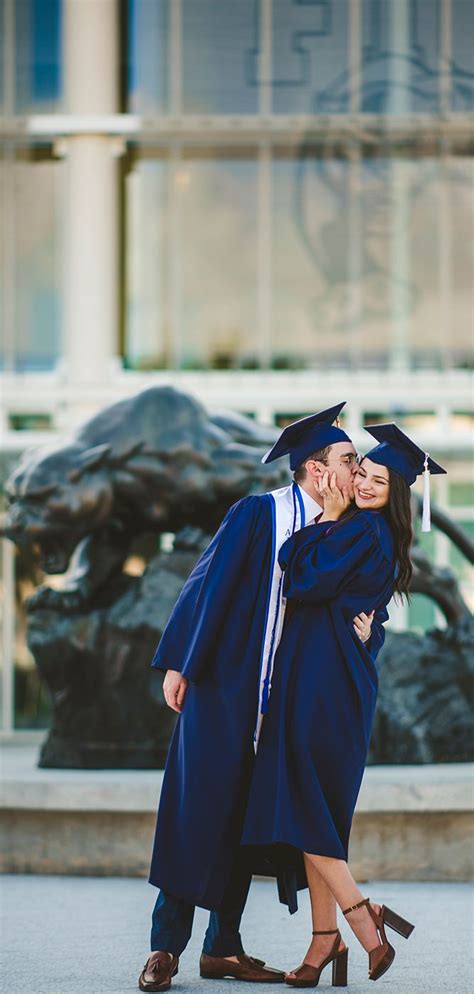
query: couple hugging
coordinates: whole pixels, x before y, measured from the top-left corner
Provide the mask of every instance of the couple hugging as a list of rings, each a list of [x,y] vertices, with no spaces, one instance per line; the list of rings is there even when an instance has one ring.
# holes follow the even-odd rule
[[[333,986],[347,985],[348,949],[337,927],[337,905],[369,957],[369,978],[376,981],[391,966],[395,953],[386,936],[386,925],[408,938],[414,927],[394,911],[373,902],[360,891],[348,867],[348,845],[353,814],[365,767],[378,686],[376,659],[383,642],[388,603],[393,596],[407,596],[412,569],[409,556],[411,540],[410,488],[418,475],[445,472],[394,424],[366,426],[377,443],[361,459],[337,420],[344,403],[288,425],[263,461],[289,456],[294,482],[274,492],[245,497],[233,505],[185,584],[151,663],[166,673],[163,686],[166,703],[179,714],[165,768],[149,881],[160,889],[152,915],[151,952],[138,981],[141,991],[167,991],[178,971],[179,958],[189,940],[196,905],[211,911],[200,961],[200,976],[315,987],[325,966],[331,963]],[[280,901],[296,912],[298,890],[309,886],[313,936],[302,965],[285,973],[244,952],[239,929],[253,874],[276,876]]]

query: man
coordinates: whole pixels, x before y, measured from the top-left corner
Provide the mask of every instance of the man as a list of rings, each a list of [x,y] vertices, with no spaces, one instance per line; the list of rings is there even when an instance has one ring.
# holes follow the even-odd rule
[[[167,671],[163,686],[166,703],[181,715],[173,733],[163,784],[149,881],[161,888],[153,913],[151,954],[138,981],[141,991],[167,991],[191,932],[195,905],[210,909],[211,913],[200,962],[201,976],[218,979],[227,976],[258,982],[283,982],[284,974],[245,954],[238,931],[253,872],[261,868],[250,849],[238,846],[253,759],[270,697],[273,663],[285,612],[278,552],[285,539],[297,529],[315,521],[322,512],[321,481],[339,488],[348,500],[352,495],[352,474],[357,452],[346,433],[332,424],[344,403],[288,426],[263,461],[270,461],[289,452],[295,482],[273,493],[243,498],[230,509],[217,533],[188,578],[164,632],[151,665]],[[370,649],[375,655],[383,641],[383,628],[376,620],[371,637],[371,617],[361,615],[353,621],[356,632],[364,642],[371,638]],[[278,876],[280,898],[296,911],[296,887],[306,885],[306,879],[280,879],[277,866],[267,863],[262,871]]]

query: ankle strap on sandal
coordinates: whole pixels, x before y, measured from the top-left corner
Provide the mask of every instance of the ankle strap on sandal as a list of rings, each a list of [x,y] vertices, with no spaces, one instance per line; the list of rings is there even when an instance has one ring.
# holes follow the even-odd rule
[[[326,934],[334,934],[339,933],[339,929],[337,927],[336,929],[326,930],[314,930],[311,935]]]
[[[358,903],[346,909],[342,912],[345,915],[365,905],[369,905],[370,901],[370,898],[366,898],[364,899]]]

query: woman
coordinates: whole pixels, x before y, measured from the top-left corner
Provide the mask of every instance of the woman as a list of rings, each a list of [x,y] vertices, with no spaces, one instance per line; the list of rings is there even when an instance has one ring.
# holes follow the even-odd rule
[[[384,610],[393,595],[407,596],[412,569],[408,553],[412,537],[409,488],[424,467],[436,473],[445,472],[393,424],[366,428],[381,442],[364,457],[354,476],[355,509],[347,512],[347,502],[326,477],[321,481],[326,510],[319,522],[293,535],[280,550],[280,564],[285,571],[284,592],[288,602],[283,633],[277,653],[270,708],[265,720],[253,773],[242,840],[244,845],[276,846],[280,861],[292,866],[303,852],[312,905],[314,937],[302,966],[286,975],[288,985],[300,987],[316,986],[323,967],[332,961],[334,986],[347,984],[347,949],[336,926],[336,901],[369,956],[369,979],[376,980],[389,968],[395,954],[385,935],[386,924],[408,939],[414,926],[385,907],[373,904],[360,893],[347,865],[350,828],[366,760],[377,693],[377,669],[367,649],[354,635],[351,620],[360,611]]]

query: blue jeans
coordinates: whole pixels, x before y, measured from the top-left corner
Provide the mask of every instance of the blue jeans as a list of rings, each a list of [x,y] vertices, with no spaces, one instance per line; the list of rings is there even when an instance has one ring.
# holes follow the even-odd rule
[[[251,882],[251,871],[245,863],[245,858],[239,853],[219,911],[211,911],[203,946],[203,953],[218,957],[239,955],[244,952],[239,929]],[[181,899],[161,890],[156,901],[152,916],[151,943],[151,951],[164,950],[180,957],[191,936],[195,910],[195,906]]]

